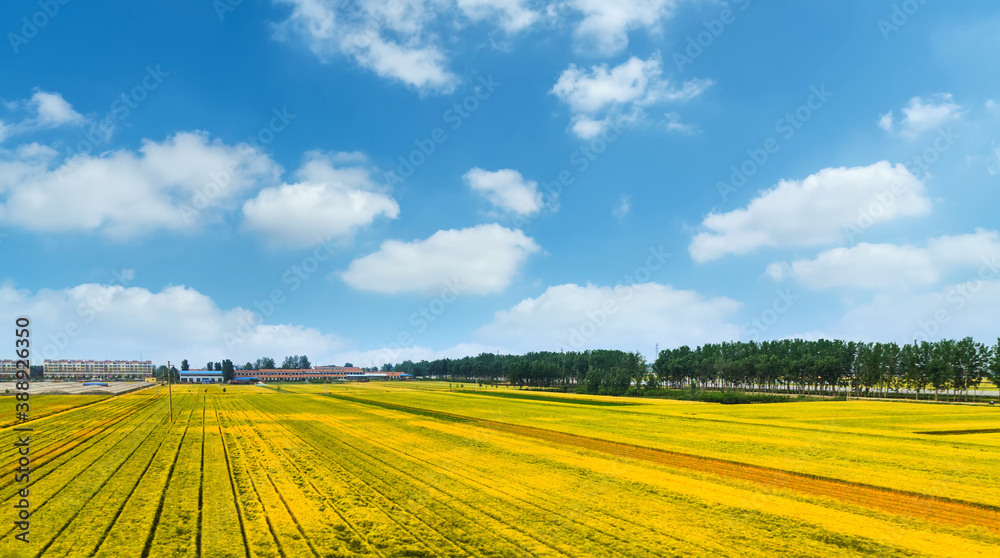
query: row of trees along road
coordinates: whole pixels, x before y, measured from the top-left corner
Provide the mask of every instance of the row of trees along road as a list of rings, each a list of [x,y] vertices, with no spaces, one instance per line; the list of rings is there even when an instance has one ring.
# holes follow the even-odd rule
[[[598,350],[578,352],[534,352],[523,355],[497,355],[486,353],[473,357],[414,362],[409,360],[381,368],[422,376],[491,381],[505,380],[514,385],[542,387],[573,387],[586,393],[623,394],[628,391],[663,387],[682,388],[694,383],[703,388],[718,388],[741,391],[882,396],[892,393],[912,393],[917,399],[929,392],[968,396],[970,390],[978,388],[986,379],[1000,386],[1000,340],[992,347],[969,338],[899,345],[895,343],[867,343],[832,340],[805,341],[800,339],[757,342],[730,342],[662,350],[650,366],[641,354],[612,350]]]

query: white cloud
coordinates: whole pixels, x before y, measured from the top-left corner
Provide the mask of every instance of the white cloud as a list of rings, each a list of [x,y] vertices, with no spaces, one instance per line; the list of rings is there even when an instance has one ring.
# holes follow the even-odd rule
[[[477,331],[477,336],[510,348],[514,351],[608,349],[636,350],[651,356],[655,343],[667,347],[687,344],[693,346],[707,342],[737,339],[741,329],[731,322],[742,305],[726,297],[707,298],[694,291],[676,289],[669,285],[646,283],[633,285],[606,286],[566,284],[550,287],[538,297],[525,299],[508,310],[497,312],[492,321]]]
[[[963,338],[969,336],[987,342],[996,341],[996,317],[1000,311],[1000,260],[993,258],[990,265],[970,273],[966,279],[931,291],[915,292],[900,290],[879,291],[870,301],[850,307],[839,322],[831,327],[829,333],[836,338],[870,341],[895,341],[899,343],[950,338]]]
[[[400,211],[396,201],[381,190],[371,176],[372,169],[365,166],[365,158],[358,154],[325,154],[318,152],[308,152],[306,161],[297,173],[298,183],[266,188],[243,205],[244,226],[263,235],[273,244],[296,246],[307,246],[322,239],[347,237],[360,227],[370,224],[378,217],[396,218]]]
[[[582,47],[599,55],[608,56],[616,54],[624,50],[628,44],[628,32],[633,29],[644,28],[655,34],[659,33],[662,22],[668,19],[678,2],[674,0],[622,0],[611,2],[604,0],[570,0],[569,5],[584,16],[574,32]]]
[[[229,146],[198,132],[180,132],[162,142],[145,140],[138,151],[117,150],[100,156],[79,155],[56,164],[56,152],[37,143],[0,153],[0,190],[8,193],[0,208],[0,221],[32,230],[49,232],[98,231],[116,237],[134,236],[157,229],[188,230],[204,221],[216,220],[211,211],[198,213],[199,209],[223,206],[239,193],[266,183],[274,183],[280,174],[280,168],[269,158],[247,144]]]
[[[88,119],[79,113],[59,94],[36,90],[30,99],[5,103],[8,110],[28,113],[18,122],[8,124],[0,121],[0,144],[6,139],[17,134],[29,133],[34,131],[54,128],[67,125],[82,125],[88,123]]]
[[[684,83],[678,87],[662,77],[662,67],[660,55],[656,53],[646,61],[633,57],[612,69],[606,64],[593,65],[588,71],[572,64],[562,73],[550,92],[568,105],[573,114],[572,129],[576,135],[584,139],[595,137],[607,128],[632,124],[644,120],[646,107],[661,102],[685,102],[701,94],[712,82],[708,80],[695,79]]]
[[[478,168],[471,169],[462,177],[472,190],[483,196],[493,204],[506,211],[523,216],[529,216],[537,214],[544,206],[542,194],[538,190],[536,181],[525,180],[519,172],[511,169],[503,169],[496,171],[488,171]]]
[[[943,93],[934,95],[927,99],[920,97],[913,97],[906,106],[902,108],[903,118],[898,123],[900,127],[902,136],[907,139],[914,139],[926,132],[936,129],[945,124],[959,120],[965,114],[961,106],[954,103],[952,93]],[[895,124],[893,112],[890,111],[879,119],[879,127],[889,132],[894,129]]]
[[[55,127],[68,124],[82,124],[86,119],[73,109],[71,105],[67,102],[57,93],[38,91],[32,97],[30,103],[37,115],[37,124],[42,127]]]
[[[813,289],[848,287],[875,289],[926,287],[936,284],[949,274],[963,269],[971,271],[984,264],[991,256],[1000,255],[1000,235],[995,231],[977,230],[974,234],[944,236],[930,240],[924,248],[905,245],[861,243],[849,248],[837,248],[820,253],[816,258],[770,264],[768,274],[776,280],[791,278]]]
[[[619,219],[623,219],[630,211],[630,197],[626,195],[622,195],[620,199],[618,204],[612,209],[613,216]]]
[[[674,111],[674,112],[665,113],[664,123],[667,130],[671,132],[677,132],[687,134],[695,134],[701,131],[698,125],[682,122],[681,118],[678,112]]]
[[[706,262],[730,254],[745,254],[762,247],[813,246],[833,243],[843,239],[847,227],[855,227],[860,215],[865,213],[868,226],[904,217],[925,215],[931,210],[931,202],[925,195],[924,184],[900,164],[894,165],[883,161],[866,167],[827,168],[802,180],[782,180],[772,189],[761,193],[745,208],[725,213],[710,213],[700,225],[704,230],[694,237],[689,247],[692,258],[698,262]]]
[[[628,33],[639,28],[658,36],[663,22],[671,16],[677,0],[624,0],[612,3],[600,0],[577,0],[543,3],[518,0],[402,0],[396,2],[321,0],[272,0],[277,4],[289,6],[291,10],[287,18],[277,25],[275,36],[278,40],[302,39],[317,57],[324,61],[332,57],[344,56],[384,78],[398,81],[422,93],[450,93],[459,81],[448,67],[454,37],[471,23],[485,27],[487,34],[496,29],[509,37],[540,27],[559,28],[565,25],[573,27],[578,49],[602,56],[611,56],[622,52],[628,44]]]
[[[143,288],[118,285],[84,284],[66,289],[42,289],[34,293],[8,285],[0,285],[0,318],[11,323],[17,315],[30,315],[36,344],[33,354],[39,361],[45,358],[137,359],[140,355],[159,364],[187,359],[196,367],[209,360],[217,361],[230,357],[237,365],[266,355],[279,360],[287,354],[307,354],[315,362],[328,359],[345,345],[338,337],[307,327],[285,324],[261,324],[259,316],[244,308],[221,309],[207,296],[185,286],[170,286],[157,293]]]
[[[524,0],[457,0],[457,5],[464,15],[473,21],[486,21],[495,18],[497,24],[508,33],[517,33],[537,23],[541,18],[540,14],[528,8]]]
[[[448,93],[454,89],[457,79],[447,68],[447,57],[435,35],[426,28],[436,19],[435,4],[426,5],[420,1],[404,1],[387,3],[365,2],[342,4],[334,0],[275,0],[276,3],[292,5],[292,13],[277,28],[277,39],[303,38],[314,54],[324,61],[333,56],[344,55],[353,58],[355,62],[384,78],[397,80],[421,92]]]
[[[501,292],[507,287],[529,255],[541,250],[535,241],[519,230],[512,230],[496,224],[486,224],[459,230],[440,230],[427,239],[408,242],[390,240],[383,242],[379,251],[354,260],[341,275],[342,280],[355,289],[391,294],[413,292],[435,297],[447,291],[451,296],[473,294],[477,295]]]
[[[890,110],[889,112],[880,116],[878,123],[879,127],[888,132],[891,132],[893,128],[893,124],[894,116],[893,111]]]

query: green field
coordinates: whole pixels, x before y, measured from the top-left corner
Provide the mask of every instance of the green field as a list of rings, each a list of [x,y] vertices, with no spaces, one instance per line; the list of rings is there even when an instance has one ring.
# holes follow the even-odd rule
[[[31,529],[28,545],[12,539],[13,523],[5,522],[0,556],[258,557],[339,556],[997,556],[1000,552],[1000,409],[978,406],[856,401],[734,405],[529,392],[435,382],[330,384],[287,384],[278,386],[174,387],[174,423],[169,423],[166,393],[149,390],[103,400],[72,409],[62,400],[38,398],[40,407],[55,413],[32,422]],[[0,483],[0,500],[11,517],[17,485],[9,474]],[[9,470],[16,468],[13,444],[5,444],[0,453]],[[994,433],[925,434],[986,430]]]

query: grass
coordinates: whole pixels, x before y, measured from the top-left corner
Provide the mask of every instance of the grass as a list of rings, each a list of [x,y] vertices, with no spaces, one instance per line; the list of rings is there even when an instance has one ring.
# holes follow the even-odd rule
[[[0,540],[0,556],[114,557],[119,556],[437,556],[897,556],[991,556],[1000,552],[1000,514],[992,507],[1000,498],[1000,434],[935,435],[920,432],[989,430],[1000,427],[1000,409],[861,401],[784,402],[780,404],[728,405],[683,400],[527,392],[504,388],[450,389],[445,381],[365,384],[282,384],[280,391],[249,386],[174,387],[174,423],[169,423],[165,393],[139,392],[39,418],[33,426],[32,543],[26,548],[7,536]],[[0,506],[10,507],[17,487],[10,475],[0,480]],[[0,459],[8,468],[16,457],[12,445],[0,446]]]

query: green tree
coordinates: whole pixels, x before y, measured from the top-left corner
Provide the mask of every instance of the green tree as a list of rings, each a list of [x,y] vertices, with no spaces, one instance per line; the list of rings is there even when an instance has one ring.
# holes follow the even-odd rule
[[[299,358],[298,354],[293,356],[286,356],[280,369],[293,369],[298,368],[299,362]]]
[[[243,370],[254,370],[254,366],[251,362],[247,362],[243,367]]]
[[[254,368],[257,370],[275,369],[275,362],[273,358],[263,357],[256,360]]]
[[[306,355],[302,355],[298,357],[298,363],[296,367],[302,369],[311,369],[312,367],[311,363]]]
[[[214,362],[210,361],[209,361],[206,366],[206,370],[210,371],[214,370],[215,364],[214,366]]]
[[[223,382],[229,382],[233,380],[235,368],[231,360],[225,359],[222,363],[221,370],[223,374]]]
[[[188,371],[189,369],[189,365],[188,360],[184,359],[183,359],[181,363],[181,370],[184,371]]]

